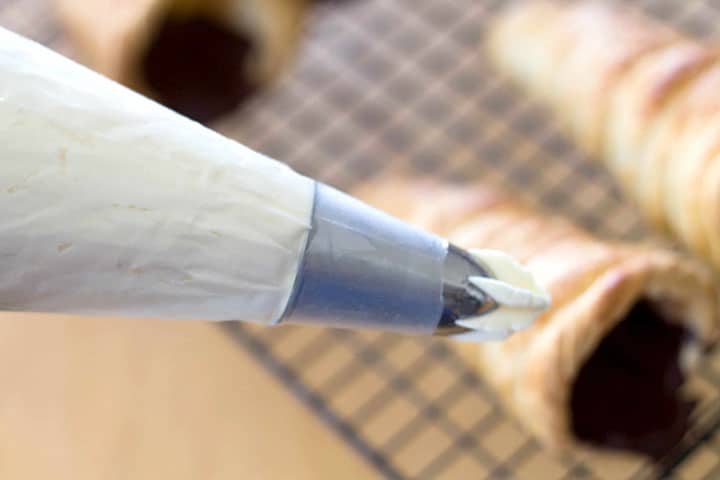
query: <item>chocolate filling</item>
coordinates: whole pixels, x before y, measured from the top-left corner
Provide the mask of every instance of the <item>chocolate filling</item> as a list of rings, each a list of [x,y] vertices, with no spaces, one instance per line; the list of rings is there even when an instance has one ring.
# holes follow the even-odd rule
[[[157,95],[159,101],[174,110],[198,121],[206,123],[233,110],[257,90],[258,85],[248,77],[248,61],[255,48],[251,39],[230,30],[209,19],[195,18],[184,20],[168,18],[161,27],[142,60],[141,66],[145,80]]]
[[[627,315],[604,339],[581,369],[575,382],[571,396],[572,425],[575,435],[585,442],[609,448],[635,451],[659,460],[681,440],[690,423],[690,418],[695,402],[682,397],[678,391],[685,379],[679,363],[679,357],[683,344],[689,339],[689,330],[669,322],[647,301],[639,301]]]

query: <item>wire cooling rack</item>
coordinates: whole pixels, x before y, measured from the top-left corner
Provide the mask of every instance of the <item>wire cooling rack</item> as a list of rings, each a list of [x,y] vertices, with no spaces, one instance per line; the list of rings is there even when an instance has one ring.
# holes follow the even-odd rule
[[[233,116],[216,125],[220,131],[288,164],[302,172],[347,190],[364,179],[391,171],[432,173],[447,178],[488,178],[526,191],[547,207],[569,216],[590,230],[613,237],[638,238],[647,234],[635,211],[624,202],[614,183],[602,169],[581,156],[557,129],[550,117],[497,77],[482,55],[483,33],[501,2],[486,0],[363,0],[318,6],[298,63],[289,77]],[[251,353],[290,390],[375,467],[379,477],[433,479],[515,478],[520,479],[638,479],[662,476],[684,479],[720,479],[720,436],[714,432],[720,423],[720,353],[709,358],[691,385],[702,396],[695,427],[659,467],[645,464],[641,458],[594,453],[556,458],[549,455],[504,412],[491,391],[446,341],[312,328],[285,327],[267,329],[226,324],[226,332]],[[720,1],[650,0],[629,2],[697,36],[712,37],[720,33]],[[44,0],[0,0],[0,23],[62,51],[68,50]]]

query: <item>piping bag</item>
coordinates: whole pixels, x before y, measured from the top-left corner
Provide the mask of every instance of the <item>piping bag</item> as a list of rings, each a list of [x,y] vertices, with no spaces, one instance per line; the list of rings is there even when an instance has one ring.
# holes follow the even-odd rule
[[[0,30],[0,310],[150,318],[254,321],[264,323],[313,323],[353,329],[368,328],[413,334],[439,335],[474,341],[500,339],[528,326],[549,304],[549,298],[524,268],[502,252],[462,250],[433,235],[410,226],[206,128],[38,44],[9,31]]]

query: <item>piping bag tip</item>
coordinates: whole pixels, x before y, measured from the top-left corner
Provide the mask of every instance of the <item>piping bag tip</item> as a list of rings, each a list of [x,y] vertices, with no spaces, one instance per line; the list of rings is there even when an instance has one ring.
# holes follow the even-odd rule
[[[515,331],[528,327],[549,304],[549,296],[537,283],[530,272],[507,254],[492,250],[464,250],[435,235],[412,226],[331,187],[316,182],[312,227],[302,259],[288,307],[280,320],[295,323],[311,323],[350,329],[370,329],[407,334],[442,336],[467,340],[487,341],[503,338]]]
[[[453,322],[456,327],[441,333],[456,340],[476,342],[501,341],[515,333],[529,328],[539,316],[549,308],[552,302],[550,294],[538,284],[532,273],[511,256],[501,251],[472,249],[468,251],[470,257],[482,268],[482,274],[468,276],[463,283],[464,295],[482,306],[476,311],[457,315]]]

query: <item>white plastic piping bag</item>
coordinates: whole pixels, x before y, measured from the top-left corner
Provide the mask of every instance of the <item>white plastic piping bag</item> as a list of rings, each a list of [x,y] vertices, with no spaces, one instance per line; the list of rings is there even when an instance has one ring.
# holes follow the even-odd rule
[[[315,183],[282,165],[177,114],[21,36],[0,28],[0,310],[13,310],[188,319],[276,321],[287,305],[310,224]]]

